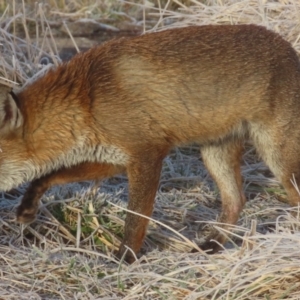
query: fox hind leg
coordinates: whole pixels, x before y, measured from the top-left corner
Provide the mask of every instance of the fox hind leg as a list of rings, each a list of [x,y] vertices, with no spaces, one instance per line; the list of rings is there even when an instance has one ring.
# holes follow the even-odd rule
[[[202,158],[208,170],[218,187],[221,195],[222,210],[218,221],[223,224],[218,225],[225,229],[230,230],[230,225],[235,225],[245,204],[245,197],[243,192],[242,175],[241,177],[240,166],[243,147],[241,140],[230,139],[216,144],[212,144],[204,146],[201,149]],[[209,253],[213,253],[219,250],[220,246],[217,243],[224,244],[226,240],[226,236],[216,229],[212,229],[205,243],[200,246],[203,250],[208,250]]]
[[[287,194],[288,202],[292,207],[297,206],[300,202],[300,196],[292,182],[292,179],[296,184],[300,188],[300,144],[299,142],[300,138],[297,134],[297,130],[288,129],[281,127],[276,122],[275,126],[269,127],[266,125],[251,124],[250,131],[251,137],[258,152],[275,176],[282,184]],[[296,128],[297,124],[290,127]]]

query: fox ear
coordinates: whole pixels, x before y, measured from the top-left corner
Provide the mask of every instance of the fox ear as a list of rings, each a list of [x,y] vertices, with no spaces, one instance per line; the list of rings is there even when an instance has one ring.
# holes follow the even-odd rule
[[[19,102],[18,98],[11,90],[11,88],[6,88],[0,87],[0,135],[2,136],[7,134],[13,131],[19,127],[23,124],[23,117],[19,108]]]

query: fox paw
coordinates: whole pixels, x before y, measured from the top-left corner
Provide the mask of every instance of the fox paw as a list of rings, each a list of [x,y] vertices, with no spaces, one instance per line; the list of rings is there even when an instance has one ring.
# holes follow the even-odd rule
[[[32,223],[36,218],[37,210],[35,207],[27,208],[22,206],[22,203],[17,209],[16,218],[19,223],[26,224]]]

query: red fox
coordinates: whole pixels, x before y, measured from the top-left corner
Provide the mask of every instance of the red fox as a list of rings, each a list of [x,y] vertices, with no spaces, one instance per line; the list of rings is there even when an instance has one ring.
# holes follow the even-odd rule
[[[222,212],[219,219],[227,229],[228,224],[235,224],[245,203],[240,170],[240,162],[245,139],[251,139],[259,154],[286,190],[290,205],[299,205],[300,197],[290,181],[294,177],[300,184],[300,64],[296,53],[288,42],[275,33],[259,26],[251,25],[212,25],[180,28],[110,41],[79,54],[69,61],[50,71],[18,93],[3,91],[0,98],[0,190],[8,190],[25,182],[32,181],[17,210],[17,220],[22,223],[29,223],[35,219],[42,194],[53,185],[85,180],[95,180],[126,172],[129,180],[129,198],[128,209],[149,217],[152,213],[154,201],[159,182],[163,159],[173,147],[188,143],[199,143],[203,161],[219,188],[222,201]],[[138,254],[145,236],[148,219],[128,213],[125,221],[124,238],[117,255],[122,256],[128,247]],[[217,231],[212,231],[203,247],[213,252],[219,249],[218,243],[225,243],[225,237]],[[128,250],[126,258],[131,263],[134,257]]]

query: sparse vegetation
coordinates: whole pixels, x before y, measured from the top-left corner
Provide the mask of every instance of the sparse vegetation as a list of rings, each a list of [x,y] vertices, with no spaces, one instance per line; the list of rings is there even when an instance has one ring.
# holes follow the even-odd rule
[[[220,205],[217,192],[200,159],[198,148],[193,146],[175,149],[165,161],[155,208],[144,248],[144,255],[131,265],[116,261],[113,255],[121,240],[126,210],[127,188],[127,177],[121,176],[106,180],[99,187],[91,183],[80,183],[52,188],[43,198],[38,220],[32,225],[25,227],[14,222],[16,208],[24,191],[24,187],[20,187],[10,194],[1,193],[0,238],[0,299],[225,299],[300,299],[300,208],[289,208],[276,199],[285,197],[284,192],[263,163],[257,159],[251,146],[247,145],[243,161],[243,173],[248,201],[234,233],[229,234],[230,242],[222,253],[210,256],[203,253],[189,253],[195,242],[205,233],[205,225],[216,220]],[[128,1],[50,0],[36,5],[34,1],[16,1],[0,1],[0,9],[3,13],[0,23],[0,41],[1,45],[0,68],[1,83],[17,87],[13,82],[23,85],[44,73],[52,64],[41,65],[41,58],[48,57],[56,66],[60,61],[57,40],[65,27],[64,33],[74,46],[78,46],[70,25],[80,19],[89,19],[108,26],[107,30],[130,28],[137,30],[157,30],[194,24],[254,23],[264,25],[283,35],[300,54],[299,30],[300,26],[298,17],[300,6],[297,1],[203,1],[155,1]]]

